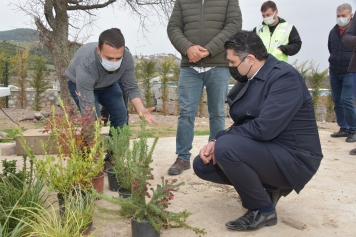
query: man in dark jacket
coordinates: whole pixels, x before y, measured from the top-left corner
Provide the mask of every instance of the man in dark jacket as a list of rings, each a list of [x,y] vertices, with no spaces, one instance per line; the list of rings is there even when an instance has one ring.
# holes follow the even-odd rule
[[[203,147],[193,163],[194,170],[197,176],[205,180],[217,183],[233,185],[241,198],[242,206],[248,210],[243,216],[233,221],[227,222],[226,226],[230,229],[241,231],[250,230],[256,230],[264,226],[271,226],[277,224],[277,216],[275,207],[280,197],[288,194],[294,189],[298,194],[315,174],[323,157],[315,118],[312,98],[305,84],[303,77],[289,64],[278,60],[272,55],[268,54],[261,39],[252,31],[239,31],[225,42],[225,46],[230,66],[237,68],[239,82],[230,91],[227,98],[230,108],[230,114],[234,124],[229,128],[218,133],[215,141],[211,141]]]
[[[350,22],[349,26],[344,34],[342,38],[342,42],[347,46],[353,49],[355,49],[356,47],[356,17],[354,17],[353,17]],[[350,62],[348,70],[349,73],[352,73],[353,77],[353,87],[354,97],[356,97],[356,50],[354,50],[353,55]],[[352,155],[356,155],[356,148],[350,151],[351,156]],[[355,16],[356,12],[355,10],[354,16]]]
[[[217,132],[225,128],[225,123],[224,106],[227,93],[230,76],[227,61],[225,55],[224,43],[228,36],[236,32],[242,25],[242,20],[238,0],[176,0],[167,28],[168,37],[173,45],[181,54],[182,58],[178,86],[178,96],[180,108],[180,114],[178,121],[176,140],[176,153],[178,156],[174,164],[169,168],[168,173],[171,175],[177,175],[190,168],[190,152],[194,135],[194,123],[196,114],[203,90],[205,85],[206,90],[210,127],[210,135],[209,139],[214,139]]]
[[[329,65],[330,82],[334,106],[334,110],[336,115],[337,123],[340,128],[338,132],[331,134],[331,137],[346,137],[346,142],[356,142],[356,112],[354,104],[353,87],[352,73],[348,72],[349,64],[353,53],[353,49],[346,46],[342,43],[342,37],[345,31],[348,27],[350,23],[350,19],[352,18],[352,8],[350,4],[345,3],[337,7],[336,14],[336,20],[337,24],[333,27],[329,34],[328,43],[328,49],[330,54],[329,61],[330,67]]]
[[[298,32],[294,25],[287,22],[283,19],[278,16],[278,10],[276,4],[272,1],[267,1],[262,4],[261,9],[263,20],[262,24],[258,26],[253,30],[256,34],[260,36],[268,52],[273,55],[279,60],[283,61],[288,62],[288,56],[292,56],[296,54],[300,51],[302,43]]]

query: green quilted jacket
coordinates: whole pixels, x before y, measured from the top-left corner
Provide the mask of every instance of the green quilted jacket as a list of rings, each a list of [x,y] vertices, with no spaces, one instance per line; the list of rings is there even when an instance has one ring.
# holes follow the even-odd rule
[[[224,43],[228,36],[233,34],[242,27],[242,18],[238,0],[176,0],[167,28],[168,36],[173,46],[181,53],[182,57],[181,66],[198,66],[202,67],[223,66],[227,66],[226,53],[224,47]],[[205,48],[210,52],[209,56],[196,63],[189,62],[186,51],[191,45],[199,45]]]

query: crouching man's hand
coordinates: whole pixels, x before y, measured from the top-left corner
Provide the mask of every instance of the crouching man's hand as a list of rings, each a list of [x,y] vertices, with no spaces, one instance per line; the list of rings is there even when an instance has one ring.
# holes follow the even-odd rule
[[[201,149],[199,154],[201,159],[202,159],[203,163],[206,164],[210,163],[212,159],[214,166],[216,163],[216,162],[214,154],[214,149],[216,141],[214,140],[212,141],[211,141]]]

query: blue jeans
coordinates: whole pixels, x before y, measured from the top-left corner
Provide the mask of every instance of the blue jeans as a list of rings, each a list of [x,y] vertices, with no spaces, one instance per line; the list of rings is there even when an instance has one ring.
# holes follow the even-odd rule
[[[94,90],[95,102],[95,108],[98,118],[101,117],[99,104],[101,104],[107,111],[110,115],[111,126],[116,127],[123,127],[123,125],[127,123],[127,110],[123,98],[123,93],[118,83],[115,83],[110,86],[104,89],[98,90]],[[79,99],[76,93],[75,94],[76,88],[76,84],[71,81],[68,81],[68,87],[71,95],[79,109]]]
[[[229,69],[226,67],[215,67],[206,72],[199,73],[191,67],[183,67],[180,71],[178,86],[178,96],[180,107],[180,113],[178,121],[176,140],[176,154],[178,154],[178,158],[188,161],[190,160],[193,139],[194,137],[194,124],[195,118],[204,87],[206,87],[207,101],[209,116],[210,134],[209,139],[214,139],[217,133],[225,128],[225,121],[224,106],[227,95],[228,87],[230,76]]]
[[[356,97],[356,72],[352,72],[353,76],[353,93],[355,99]]]
[[[354,104],[353,85],[353,73],[346,73],[338,74],[330,71],[330,82],[332,93],[333,100],[334,104],[334,109],[336,116],[338,126],[343,129],[350,131],[356,131],[356,112]]]

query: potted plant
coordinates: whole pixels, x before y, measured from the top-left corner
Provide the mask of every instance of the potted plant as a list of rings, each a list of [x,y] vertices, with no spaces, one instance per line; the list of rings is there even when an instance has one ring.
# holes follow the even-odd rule
[[[118,128],[111,127],[110,132],[111,136],[109,136],[107,144],[110,156],[110,159],[113,164],[113,166],[107,169],[106,172],[108,176],[109,185],[109,189],[113,191],[119,191],[120,186],[122,188],[121,191],[126,191],[126,193],[131,193],[132,183],[133,185],[132,176],[132,154],[130,151],[130,140],[131,134],[130,127],[125,124],[122,128],[118,127]]]
[[[101,125],[99,121],[90,118],[90,116],[69,116],[70,108],[66,106],[59,99],[59,108],[52,107],[52,111],[46,123],[45,132],[49,132],[49,138],[47,144],[42,144],[44,153],[43,159],[37,159],[35,165],[36,171],[44,180],[49,189],[58,193],[57,196],[62,206],[66,196],[80,192],[86,193],[93,188],[93,179],[101,175],[103,183],[104,174],[102,171],[104,162],[105,146],[104,148],[103,140],[100,135]],[[58,153],[56,155],[45,153],[49,151],[48,146],[56,146]],[[23,146],[28,154],[32,152],[29,146],[25,144],[25,140],[21,139]]]
[[[66,212],[59,218],[57,216],[57,209],[52,205],[45,207],[41,205],[38,205],[31,208],[18,208],[34,217],[31,219],[23,219],[20,221],[32,230],[25,236],[68,236],[75,237],[92,236],[94,229],[92,226],[92,219],[94,212],[94,199],[92,195],[83,196],[79,193],[75,194],[68,194],[65,205]]]
[[[13,160],[7,161],[6,159],[2,161],[2,173],[0,173],[0,236],[26,236],[31,231],[29,227],[23,224],[22,220],[33,220],[35,219],[33,215],[25,211],[24,209],[30,209],[38,205],[45,206],[47,201],[48,194],[43,191],[44,183],[42,179],[36,175],[36,173],[33,167],[33,158],[24,155],[21,169],[17,170],[17,160]]]
[[[154,187],[148,188],[154,178],[152,174],[152,169],[150,165],[152,162],[152,156],[154,148],[158,139],[156,137],[150,150],[148,150],[147,137],[145,133],[145,124],[144,119],[142,119],[141,126],[141,130],[137,140],[134,140],[132,148],[129,153],[132,153],[134,158],[135,164],[133,167],[133,177],[132,196],[126,199],[119,197],[115,197],[109,198],[104,195],[97,194],[103,199],[120,206],[122,208],[117,211],[121,218],[131,218],[132,234],[133,237],[159,236],[159,234],[162,228],[169,228],[173,226],[180,226],[192,230],[198,234],[205,234],[205,230],[193,227],[185,223],[185,221],[191,213],[185,211],[176,213],[167,210],[174,197],[173,191],[185,183],[183,182],[177,182],[177,179],[168,180],[161,176],[161,183]],[[114,211],[103,208],[98,208],[103,212],[110,213],[114,213]],[[154,233],[149,233],[150,230]]]

